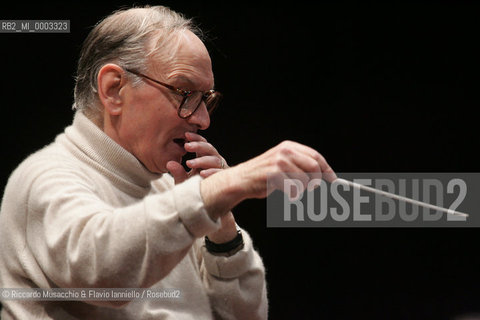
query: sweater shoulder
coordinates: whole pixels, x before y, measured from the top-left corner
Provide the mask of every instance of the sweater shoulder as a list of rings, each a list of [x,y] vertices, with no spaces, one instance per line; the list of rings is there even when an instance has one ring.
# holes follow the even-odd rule
[[[80,163],[74,159],[62,145],[55,141],[30,155],[18,165],[16,169],[11,174],[7,184],[7,188],[12,185],[17,186],[19,185],[24,186],[30,184],[40,176],[47,172],[68,172],[81,174],[81,169],[79,171]]]

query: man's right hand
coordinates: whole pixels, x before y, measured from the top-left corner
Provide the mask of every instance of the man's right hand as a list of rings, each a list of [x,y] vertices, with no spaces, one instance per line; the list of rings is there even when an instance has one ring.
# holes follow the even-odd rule
[[[201,192],[207,210],[214,220],[230,211],[236,205],[247,198],[264,198],[275,189],[283,190],[283,178],[289,178],[288,174],[294,174],[296,179],[300,179],[305,189],[309,181],[315,178],[323,178],[330,182],[336,179],[335,173],[320,153],[310,147],[291,141],[284,141],[273,148],[254,158],[229,169],[218,172],[203,180],[201,184]],[[267,189],[267,182],[270,184]]]

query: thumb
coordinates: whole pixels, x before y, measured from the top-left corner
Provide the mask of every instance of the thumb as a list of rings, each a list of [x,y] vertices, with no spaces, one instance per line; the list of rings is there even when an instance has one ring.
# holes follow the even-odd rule
[[[173,161],[169,161],[166,165],[167,170],[168,170],[173,177],[175,181],[175,185],[181,183],[187,179],[188,177],[187,173],[181,164],[177,162]]]

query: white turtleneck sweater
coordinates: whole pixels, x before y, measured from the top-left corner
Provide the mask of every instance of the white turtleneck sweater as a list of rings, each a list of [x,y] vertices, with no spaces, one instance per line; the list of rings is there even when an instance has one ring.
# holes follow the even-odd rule
[[[2,319],[213,319],[264,319],[268,316],[264,268],[260,257],[253,249],[250,237],[243,231],[245,247],[231,257],[213,255],[205,250],[203,236],[219,228],[219,223],[209,219],[200,192],[200,177],[194,177],[175,187],[172,176],[152,174],[133,156],[112,140],[81,113],[77,111],[73,124],[50,145],[28,157],[12,174],[5,190],[0,213],[0,288],[154,288],[179,289],[181,298],[173,299],[134,300],[122,305],[106,301],[81,302],[77,301],[29,301],[3,300]]]

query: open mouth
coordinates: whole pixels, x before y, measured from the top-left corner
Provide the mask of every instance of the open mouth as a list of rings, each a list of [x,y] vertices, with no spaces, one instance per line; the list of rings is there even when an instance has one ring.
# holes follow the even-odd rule
[[[182,138],[177,138],[173,139],[173,142],[180,146],[183,150],[184,147],[184,143],[185,145],[186,140]]]

